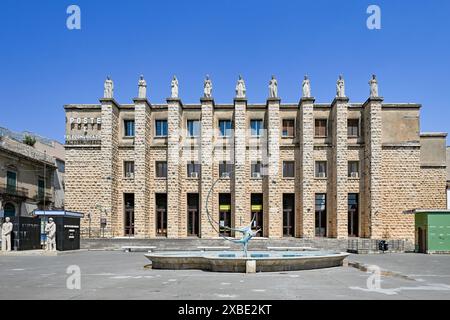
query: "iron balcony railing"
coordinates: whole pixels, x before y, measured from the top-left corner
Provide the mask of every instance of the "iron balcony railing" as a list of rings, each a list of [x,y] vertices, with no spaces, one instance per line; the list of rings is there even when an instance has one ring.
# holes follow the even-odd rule
[[[45,192],[38,192],[34,198],[36,202],[41,202],[45,200],[47,202],[51,202],[53,197],[53,194],[51,192],[47,191]]]
[[[12,196],[27,198],[29,193],[28,189],[24,188],[20,188],[16,186],[7,185],[3,184],[4,185],[0,185],[0,194],[4,194]]]

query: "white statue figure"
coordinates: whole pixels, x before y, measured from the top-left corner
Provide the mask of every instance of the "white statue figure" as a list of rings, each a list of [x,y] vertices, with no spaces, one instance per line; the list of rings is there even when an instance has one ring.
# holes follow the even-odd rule
[[[10,218],[6,216],[5,221],[2,226],[1,232],[2,242],[2,251],[11,251],[11,234],[13,229],[13,225],[10,221]]]
[[[278,85],[277,80],[276,80],[274,75],[272,75],[272,78],[269,83],[269,97],[272,98],[277,98],[278,96]]]
[[[378,82],[376,78],[376,75],[372,75],[372,79],[369,81],[370,89],[370,98],[379,97],[378,86]]]
[[[112,99],[114,94],[114,86],[113,82],[109,76],[108,76],[104,84],[104,98],[108,99]]]
[[[337,81],[337,86],[336,84],[337,91],[336,96],[341,98],[342,97],[346,97],[345,94],[345,83],[342,75],[340,75],[338,80]]]
[[[211,98],[212,96],[212,89],[213,89],[211,80],[210,79],[208,74],[204,82],[204,97],[207,98]]]
[[[243,81],[242,76],[239,76],[239,79],[236,86],[236,97],[239,98],[245,98],[246,96],[246,89],[244,79]]]
[[[145,99],[147,96],[147,84],[145,80],[143,75],[141,75],[139,80],[138,87],[138,98]]]
[[[310,98],[311,96],[311,86],[309,78],[306,74],[305,76],[302,85],[302,96],[305,98]]]
[[[172,80],[171,83],[171,97],[174,98],[178,98],[179,96],[179,84],[177,79],[175,75],[174,75]]]
[[[56,225],[52,218],[49,218],[49,220],[45,227],[45,232],[47,236],[46,249],[48,251],[56,251]]]

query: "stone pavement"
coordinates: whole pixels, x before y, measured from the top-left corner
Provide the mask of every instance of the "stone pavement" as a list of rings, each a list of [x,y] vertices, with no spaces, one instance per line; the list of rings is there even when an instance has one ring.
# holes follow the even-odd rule
[[[192,270],[181,271],[155,270],[144,268],[149,262],[142,253],[132,253],[97,251],[85,251],[66,255],[52,256],[0,256],[0,299],[186,299],[202,300],[219,299],[358,299],[450,299],[450,255],[432,256],[415,254],[351,255],[348,261],[368,265],[378,265],[381,269],[395,272],[393,276],[381,276],[380,288],[376,291],[367,289],[367,279],[373,275],[352,267],[347,267],[291,272],[244,274],[215,273]],[[79,266],[81,273],[81,290],[71,290],[67,288],[67,268],[73,265]]]

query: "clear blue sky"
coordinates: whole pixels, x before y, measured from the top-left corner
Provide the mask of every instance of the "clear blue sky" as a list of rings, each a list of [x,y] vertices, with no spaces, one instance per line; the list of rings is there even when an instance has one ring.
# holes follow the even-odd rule
[[[176,73],[180,82],[180,96],[185,103],[197,103],[201,95],[204,74],[211,74],[216,102],[232,102],[237,75],[242,74],[246,80],[249,102],[264,102],[268,94],[267,86],[271,75],[275,73],[279,82],[279,94],[284,102],[298,102],[300,95],[300,86],[304,73],[310,74],[316,102],[331,102],[335,93],[335,83],[339,73],[344,73],[347,85],[347,94],[353,102],[364,102],[368,95],[368,79],[375,72],[380,80],[380,93],[387,102],[411,102],[423,104],[421,123],[422,131],[450,131],[450,0],[412,1],[351,0],[341,1],[230,0],[160,1],[138,0],[119,1],[94,0],[49,0],[31,1],[1,0],[0,8],[0,125],[17,131],[28,130],[62,141],[64,136],[64,103],[97,103],[103,91],[103,81],[109,73],[115,82],[115,97],[121,103],[129,103],[137,94],[137,77],[143,72],[149,85],[149,100],[154,103],[164,102],[170,91],[170,77]],[[366,10],[369,4],[378,4],[382,11],[382,30],[373,31],[366,28]],[[72,3],[81,7],[82,29],[77,32],[66,29],[66,9]]]

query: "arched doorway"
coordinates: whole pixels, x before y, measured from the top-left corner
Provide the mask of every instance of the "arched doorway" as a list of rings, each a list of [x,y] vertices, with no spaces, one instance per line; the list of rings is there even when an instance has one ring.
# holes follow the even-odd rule
[[[14,217],[16,214],[16,209],[14,204],[10,203],[6,203],[4,206],[4,217]]]

